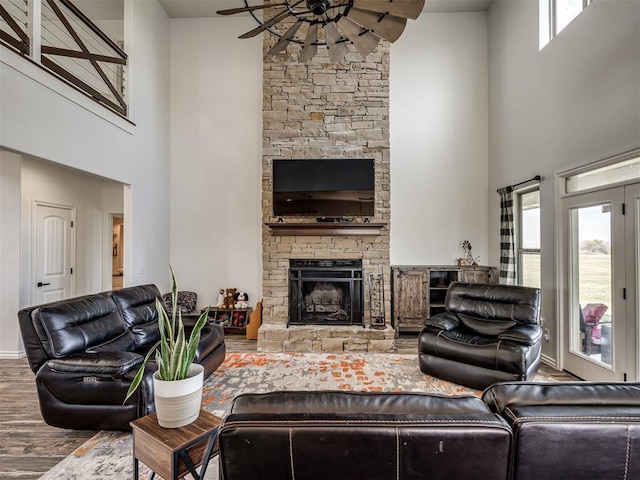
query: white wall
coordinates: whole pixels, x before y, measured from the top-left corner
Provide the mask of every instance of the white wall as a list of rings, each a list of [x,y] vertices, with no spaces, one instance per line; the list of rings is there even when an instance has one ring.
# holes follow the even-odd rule
[[[33,157],[53,162],[129,184],[125,191],[124,211],[128,225],[126,242],[130,248],[125,252],[126,284],[156,283],[163,290],[168,288],[169,230],[169,36],[169,18],[156,0],[126,0],[126,49],[129,55],[130,118],[133,125],[106,111],[72,89],[67,87],[5,48],[0,49],[0,146]],[[78,288],[85,291],[96,289],[102,283],[104,262],[95,265],[91,260],[90,280]],[[11,291],[2,289],[0,293],[0,304],[11,303]],[[12,317],[0,317],[0,325],[15,325],[15,311]],[[18,343],[0,347],[0,351],[19,351],[22,347]],[[5,274],[22,279],[28,272],[15,269]],[[103,221],[94,227],[102,231]],[[4,251],[5,239],[0,237]],[[22,290],[19,298],[25,298]]]
[[[543,353],[555,360],[557,342],[556,291],[565,287],[556,283],[556,193],[554,187],[554,173],[569,167],[585,164],[640,145],[640,2],[633,0],[599,0],[594,2],[542,50],[538,51],[538,0],[499,1],[493,3],[489,13],[490,140],[489,187],[489,209],[490,259],[496,264],[499,256],[499,201],[495,189],[525,180],[538,173],[544,177],[541,188],[542,317],[553,336],[543,347]]]
[[[252,306],[259,299],[262,289],[261,230],[262,81],[262,37],[241,41],[237,36],[257,26],[252,18],[235,17],[231,18],[171,19],[171,260],[181,289],[198,292],[198,305],[215,304],[219,288],[234,287],[248,292]]]
[[[0,293],[1,297],[0,306],[0,357],[17,357],[20,350],[21,341],[16,314],[19,309],[19,283],[16,279],[20,260],[20,217],[21,213],[20,204],[21,166],[20,156],[13,153],[0,151]]]
[[[488,178],[487,41],[487,17],[485,12],[471,13],[441,13],[423,14],[415,21],[409,21],[403,35],[391,48],[390,94],[391,166],[391,264],[453,264],[462,254],[461,244],[464,239],[471,241],[474,256],[480,256],[480,263],[488,264],[487,199]]]
[[[260,162],[261,152],[262,40],[239,40],[235,37],[255,26],[251,18],[172,19],[171,23],[171,196],[171,259],[182,288],[197,291],[200,305],[215,302],[218,289],[234,286],[248,291],[254,304],[261,290]],[[486,13],[426,14],[408,25],[401,39],[391,47],[392,248],[391,259],[393,264],[452,264],[462,253],[460,245],[465,238],[473,242],[475,255],[487,260],[487,84]]]
[[[129,20],[125,16],[125,31],[133,33],[131,40],[124,38],[131,64],[129,70],[131,119],[136,125],[132,143],[126,151],[127,170],[132,180],[124,183],[130,184],[131,203],[125,202],[125,264],[124,285],[135,285],[154,282],[163,292],[171,287],[168,267],[169,251],[169,203],[170,199],[169,164],[169,98],[170,92],[169,57],[170,41],[169,20],[164,10],[156,0],[125,0],[125,8],[131,8]],[[133,22],[131,28],[126,28],[128,21]]]

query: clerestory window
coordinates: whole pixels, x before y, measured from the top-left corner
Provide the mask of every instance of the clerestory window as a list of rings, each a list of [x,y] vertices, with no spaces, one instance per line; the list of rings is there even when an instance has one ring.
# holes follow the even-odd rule
[[[541,50],[557,35],[579,15],[585,8],[591,4],[594,0],[539,0],[539,49]]]

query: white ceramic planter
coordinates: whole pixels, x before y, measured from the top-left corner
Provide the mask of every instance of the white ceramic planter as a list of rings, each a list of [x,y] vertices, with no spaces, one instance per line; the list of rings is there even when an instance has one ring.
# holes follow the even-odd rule
[[[177,428],[193,422],[198,418],[202,402],[203,376],[204,369],[202,365],[194,363],[190,365],[187,378],[183,380],[165,381],[157,378],[157,372],[153,374],[154,390],[154,399],[158,422],[161,427],[168,428]]]

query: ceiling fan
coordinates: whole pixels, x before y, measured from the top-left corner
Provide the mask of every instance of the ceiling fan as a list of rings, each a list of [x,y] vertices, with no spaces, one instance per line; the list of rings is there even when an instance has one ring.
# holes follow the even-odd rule
[[[266,54],[273,55],[285,51],[289,44],[294,43],[302,45],[298,61],[305,62],[316,54],[319,46],[327,45],[330,62],[340,63],[349,51],[348,43],[352,43],[363,58],[375,50],[381,38],[393,42],[397,40],[403,32],[408,19],[417,19],[423,9],[426,0],[277,0],[251,5],[248,0],[243,0],[246,6],[218,11],[218,15],[231,15],[245,12],[249,12],[258,23],[258,27],[239,36],[240,39],[251,38],[265,31],[280,38]],[[277,32],[273,27],[286,20],[294,22],[284,33]],[[269,18],[259,19],[255,12],[269,9],[278,9]],[[298,36],[298,32],[304,23],[308,28]]]

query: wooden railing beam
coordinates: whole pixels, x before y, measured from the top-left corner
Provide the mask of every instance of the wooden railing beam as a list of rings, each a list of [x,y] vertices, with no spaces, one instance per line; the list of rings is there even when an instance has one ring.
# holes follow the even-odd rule
[[[13,37],[4,31],[0,31],[0,40],[1,40],[15,48],[23,54],[28,56],[28,49],[29,51],[28,45],[21,41]]]
[[[65,69],[46,57],[42,57],[42,64],[55,73],[82,90],[94,97],[98,100],[106,104],[123,115],[126,115],[126,106],[124,107],[117,104],[106,97],[100,92],[78,78]]]
[[[126,65],[126,59],[123,58],[113,57],[78,51],[56,47],[46,46],[42,46],[41,50],[43,54],[47,54],[54,55],[77,58],[99,61],[107,63],[111,63],[123,65]]]

